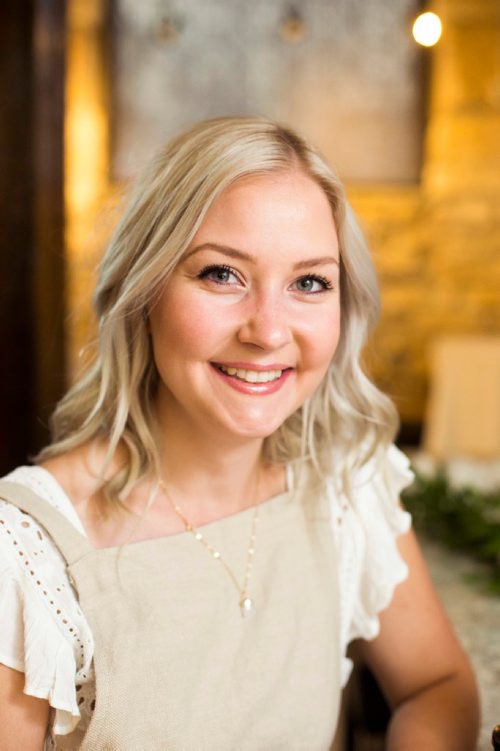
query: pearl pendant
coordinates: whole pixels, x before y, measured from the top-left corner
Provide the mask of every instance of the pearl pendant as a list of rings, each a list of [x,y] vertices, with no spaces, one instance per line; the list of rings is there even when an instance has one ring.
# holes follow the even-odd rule
[[[246,618],[253,614],[254,608],[254,603],[250,597],[244,597],[240,602],[240,606],[242,617]]]

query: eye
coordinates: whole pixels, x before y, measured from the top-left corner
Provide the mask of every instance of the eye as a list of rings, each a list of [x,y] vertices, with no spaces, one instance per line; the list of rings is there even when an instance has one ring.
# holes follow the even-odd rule
[[[294,283],[295,288],[300,292],[311,294],[316,294],[333,289],[333,283],[324,277],[317,275],[306,275],[297,279]]]
[[[211,265],[202,269],[198,276],[201,279],[207,279],[221,285],[236,284],[241,283],[235,271],[230,267],[226,265]]]

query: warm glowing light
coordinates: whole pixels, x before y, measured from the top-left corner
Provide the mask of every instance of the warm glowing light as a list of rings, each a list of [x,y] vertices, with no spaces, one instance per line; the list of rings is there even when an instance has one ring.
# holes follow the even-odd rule
[[[419,44],[428,47],[435,45],[441,37],[442,29],[442,24],[438,15],[432,12],[425,12],[417,17],[413,25],[413,29],[412,30],[414,38]]]

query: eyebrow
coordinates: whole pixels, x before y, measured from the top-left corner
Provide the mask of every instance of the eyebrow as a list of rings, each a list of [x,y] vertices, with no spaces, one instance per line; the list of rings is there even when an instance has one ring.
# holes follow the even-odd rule
[[[210,249],[217,251],[229,257],[247,261],[253,264],[256,263],[255,258],[246,252],[227,246],[214,243],[205,243],[192,249],[185,255],[184,260],[200,251]],[[297,262],[293,265],[294,270],[322,265],[333,264],[339,266],[339,260],[332,256],[322,256]]]

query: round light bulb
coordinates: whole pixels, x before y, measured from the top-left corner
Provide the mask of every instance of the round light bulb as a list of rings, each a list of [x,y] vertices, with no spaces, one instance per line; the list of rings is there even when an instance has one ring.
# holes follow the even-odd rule
[[[412,30],[414,38],[419,44],[428,47],[435,45],[441,37],[442,29],[442,24],[438,15],[432,12],[425,12],[417,17],[413,25],[413,29]]]

